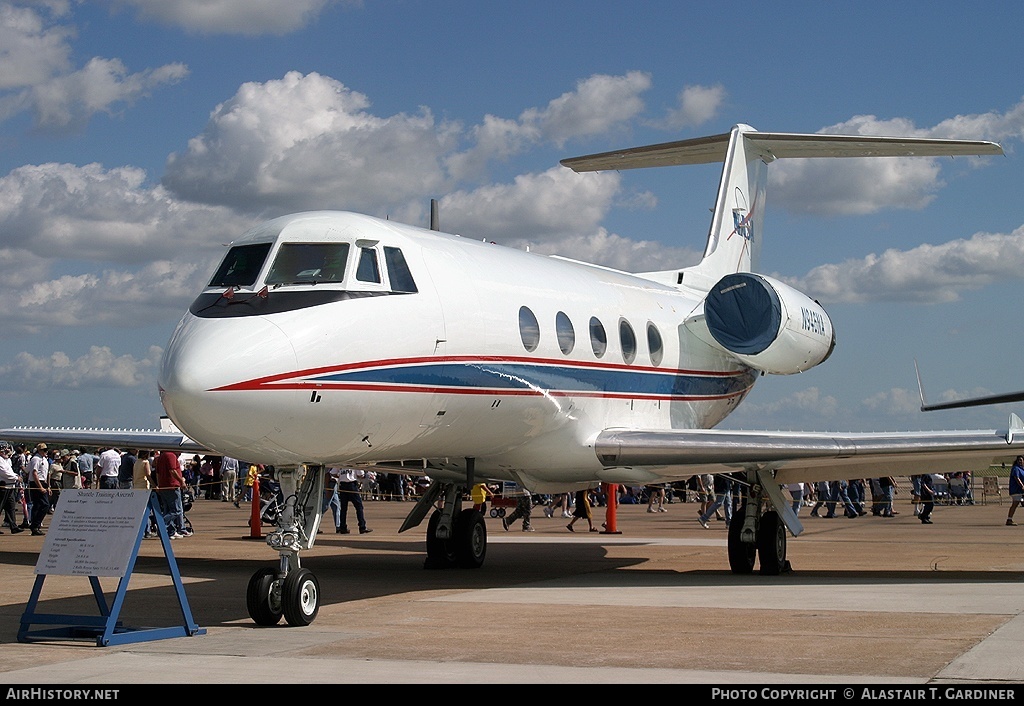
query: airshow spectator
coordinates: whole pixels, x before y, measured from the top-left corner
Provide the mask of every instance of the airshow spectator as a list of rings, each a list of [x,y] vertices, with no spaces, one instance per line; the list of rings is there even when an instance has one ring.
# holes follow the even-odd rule
[[[109,490],[118,488],[118,479],[121,462],[120,454],[116,448],[106,448],[101,451],[98,464],[99,468],[99,489],[104,489]]]
[[[222,502],[236,501],[236,486],[238,478],[239,466],[238,460],[229,456],[224,456],[221,460],[220,468],[221,480],[221,498]]]
[[[118,469],[118,489],[131,489],[134,476],[134,468],[137,457],[133,450],[127,450],[120,456],[120,463]]]
[[[348,504],[351,503],[355,509],[359,534],[365,534],[373,531],[366,525],[359,481],[365,474],[364,470],[352,468],[340,468],[337,473],[338,481],[338,492],[340,504],[339,517],[337,533],[344,534],[350,533],[347,523]]]
[[[49,481],[49,464],[45,455],[47,447],[45,443],[39,443],[36,447],[33,454],[29,460],[29,490],[31,501],[31,510],[30,527],[32,535],[43,535],[42,526],[43,521],[49,512],[50,506],[49,498],[50,494]]]
[[[164,522],[171,539],[190,536],[191,532],[185,529],[181,490],[184,486],[184,480],[177,454],[171,451],[164,451],[157,457],[156,467],[158,486],[157,494]]]
[[[7,442],[0,442],[0,511],[3,515],[4,523],[9,527],[12,534],[20,533],[24,530],[18,526],[15,518],[17,489],[20,478],[13,468],[11,461],[14,451],[13,447]]]
[[[925,473],[920,476],[921,482],[920,495],[922,506],[919,517],[922,524],[932,524],[931,516],[934,506],[935,491],[934,490],[934,481],[931,474]]]
[[[588,523],[590,533],[599,531],[593,526],[591,506],[589,499],[589,490],[581,490],[576,492],[575,499],[575,506],[572,518],[566,526],[570,532],[575,532],[573,525],[580,519],[585,519]]]
[[[151,489],[151,483],[152,469],[150,459],[150,452],[147,450],[138,450],[136,453],[136,460],[133,466],[133,473],[132,488],[139,489],[147,490]]]
[[[1022,504],[1022,500],[1024,500],[1024,456],[1017,456],[1010,471],[1008,492],[1012,501],[1008,511],[1008,514],[1005,525],[1014,527],[1017,523],[1013,519],[1017,507]]]
[[[96,488],[95,470],[99,460],[98,456],[88,451],[82,451],[75,449],[71,453],[76,457],[82,478],[82,487],[86,489]]]
[[[521,518],[522,518],[522,531],[527,532],[535,531],[531,524],[532,504],[532,495],[526,488],[519,486],[515,486],[510,490],[505,495],[518,498],[516,506],[511,513],[500,518],[504,530],[508,532],[510,524]]]

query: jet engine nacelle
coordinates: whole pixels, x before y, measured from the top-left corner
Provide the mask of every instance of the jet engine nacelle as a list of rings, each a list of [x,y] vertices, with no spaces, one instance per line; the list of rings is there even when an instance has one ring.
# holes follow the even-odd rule
[[[743,272],[725,276],[712,288],[705,300],[705,321],[710,333],[721,347],[752,368],[774,374],[794,374],[810,369],[828,358],[835,345],[834,331],[829,317],[819,304],[804,294],[783,283],[763,275]]]

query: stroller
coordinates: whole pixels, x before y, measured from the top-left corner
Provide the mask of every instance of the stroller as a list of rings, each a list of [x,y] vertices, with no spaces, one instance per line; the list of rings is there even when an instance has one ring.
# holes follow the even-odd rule
[[[273,479],[272,470],[259,474],[260,512],[260,523],[276,526],[283,511],[284,501],[280,483]],[[252,524],[250,519],[247,524]]]
[[[186,486],[181,488],[181,501],[183,522],[181,527],[191,533],[194,532],[193,527],[188,517],[187,512],[192,508],[195,497],[192,490]],[[158,534],[155,516],[150,512],[148,519],[148,524],[145,533],[145,539],[156,539]]]
[[[182,498],[183,522],[183,528],[190,532],[194,531],[192,525],[188,517],[187,513],[192,508],[194,500],[194,496],[191,489],[187,488],[182,488],[181,494]]]

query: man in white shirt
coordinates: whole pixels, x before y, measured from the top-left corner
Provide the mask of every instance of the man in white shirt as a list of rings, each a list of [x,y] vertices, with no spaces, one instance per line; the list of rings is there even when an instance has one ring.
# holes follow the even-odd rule
[[[13,535],[24,531],[17,524],[15,519],[17,484],[20,479],[18,475],[13,469],[11,459],[14,453],[13,447],[8,442],[0,442],[0,511],[3,515],[4,524],[8,525]]]
[[[39,443],[29,461],[29,474],[28,479],[31,502],[31,508],[30,529],[33,536],[43,535],[42,522],[49,513],[50,505],[49,470],[49,464],[46,454],[47,447],[45,443]]]
[[[121,463],[121,458],[120,454],[116,448],[107,448],[100,453],[99,460],[99,489],[118,489],[118,475]]]
[[[355,508],[358,526],[360,534],[372,532],[366,525],[359,481],[366,474],[363,470],[352,468],[343,468],[330,470],[337,470],[338,484],[338,497],[340,504],[339,514],[340,518],[336,532],[342,534],[351,533],[347,526],[347,516],[348,504],[351,503]]]

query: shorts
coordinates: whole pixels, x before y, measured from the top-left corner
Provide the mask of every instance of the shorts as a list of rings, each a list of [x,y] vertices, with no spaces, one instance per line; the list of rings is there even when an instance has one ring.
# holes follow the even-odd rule
[[[1014,501],[1020,503],[1024,502],[1024,494],[1011,494],[1009,497]]]

